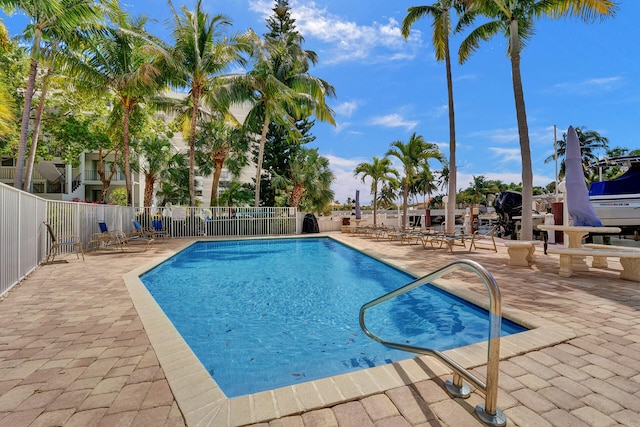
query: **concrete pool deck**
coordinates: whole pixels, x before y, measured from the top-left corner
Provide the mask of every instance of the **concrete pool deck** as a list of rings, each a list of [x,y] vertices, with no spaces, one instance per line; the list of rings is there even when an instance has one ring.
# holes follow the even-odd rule
[[[226,399],[173,330],[170,323],[136,284],[136,274],[186,246],[190,242],[177,239],[153,245],[146,253],[135,249],[130,253],[103,251],[89,253],[84,262],[67,255],[68,263],[42,266],[0,300],[0,426],[74,425],[173,426],[188,425],[355,426],[482,425],[472,412],[485,398],[476,390],[468,400],[450,398],[441,386],[451,375],[449,369],[428,357],[236,399]],[[337,233],[328,235],[416,275],[423,275],[460,258],[473,259],[485,267],[495,278],[501,290],[505,316],[537,328],[516,339],[502,339],[498,405],[506,414],[509,426],[579,426],[640,425],[640,284],[618,279],[619,264],[610,261],[611,270],[595,270],[568,278],[558,277],[558,257],[537,252],[533,268],[506,267],[507,249],[499,242],[498,253],[483,251],[449,253],[445,250],[426,250],[420,245],[405,246],[398,241],[378,241]],[[438,284],[469,299],[487,300],[483,283],[465,273]],[[485,370],[486,347],[479,345],[454,351],[454,357],[482,378]]]

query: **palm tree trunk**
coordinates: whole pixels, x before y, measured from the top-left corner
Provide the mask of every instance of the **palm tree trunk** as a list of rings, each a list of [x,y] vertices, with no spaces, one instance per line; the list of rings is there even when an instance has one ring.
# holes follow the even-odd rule
[[[14,178],[14,187],[18,189],[21,188],[23,177],[26,148],[32,101],[35,86],[38,64],[38,59],[40,52],[40,43],[42,36],[41,30],[36,25],[31,52],[31,56],[30,67],[24,103],[21,125],[21,130],[19,142],[16,170],[16,174]]]
[[[455,124],[454,103],[451,64],[449,45],[449,37],[447,36],[444,40],[446,74],[447,80],[448,99],[449,121],[450,140],[449,149],[449,172],[448,195],[448,202],[446,208],[445,216],[446,232],[452,234],[455,230],[455,210],[457,190],[456,185],[457,185],[456,176],[457,172],[456,163],[456,139]],[[449,16],[449,11],[447,7],[444,12],[447,16],[447,25],[450,25]]]
[[[402,225],[402,229],[405,230],[406,228],[406,223],[408,207],[408,187],[409,185],[408,178],[406,178],[403,187],[403,210]]]
[[[291,207],[298,207],[303,196],[304,192],[304,185],[300,184],[295,184],[297,185],[294,185],[290,199],[290,203]]]
[[[521,240],[532,240],[533,234],[532,208],[533,202],[533,178],[529,137],[527,120],[520,68],[520,50],[517,41],[518,28],[516,19],[511,20],[511,58],[513,86],[521,153],[522,169],[522,217]]]
[[[127,197],[127,206],[132,206],[132,190],[131,173],[130,164],[129,141],[129,134],[130,114],[133,107],[127,99],[124,104],[123,121],[123,156],[125,180],[125,184]]]
[[[37,108],[34,124],[31,147],[30,148],[29,158],[27,163],[24,178],[23,190],[26,191],[31,192],[31,186],[33,169],[37,150],[41,120],[44,108],[45,101],[48,90],[49,82],[50,77],[53,71],[52,68],[48,68],[47,72],[43,80],[39,104]]]
[[[264,151],[268,129],[269,123],[269,116],[265,113],[265,118],[259,145],[259,151],[257,161],[256,170],[256,184],[254,206],[257,207],[259,206],[260,198],[260,184]]]
[[[190,206],[195,206],[195,139],[196,135],[199,101],[201,89],[197,86],[192,88],[193,106],[192,106],[189,141],[190,145],[189,154],[189,184]]]
[[[102,185],[100,198],[97,203],[104,203],[106,199],[106,195],[108,191],[111,181],[115,173],[117,163],[118,151],[114,152],[114,159],[111,168],[110,173],[108,178],[103,168],[105,155],[102,148],[100,146],[98,156],[97,171],[100,178]]]
[[[377,224],[377,182],[374,182],[374,189],[373,193],[374,197],[373,202],[373,222],[374,228]]]
[[[143,206],[148,207],[152,206],[154,189],[154,185],[156,180],[156,175],[152,173],[145,175],[145,180],[144,199]]]
[[[224,159],[222,162],[216,161],[215,162],[216,167],[214,172],[211,193],[210,202],[210,206],[218,206],[218,197],[217,197],[219,182],[223,166]]]
[[[30,68],[25,96],[22,118],[20,138],[19,142],[16,169],[16,173],[14,179],[14,187],[18,189],[22,188],[27,139],[29,127],[30,113],[35,85],[38,63],[35,59],[33,59],[34,56],[32,52],[32,58],[30,62]]]

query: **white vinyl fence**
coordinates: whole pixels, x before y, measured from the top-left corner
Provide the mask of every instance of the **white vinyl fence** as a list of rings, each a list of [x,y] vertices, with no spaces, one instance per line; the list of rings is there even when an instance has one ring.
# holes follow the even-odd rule
[[[241,207],[223,208],[193,207],[139,208],[47,200],[0,183],[0,298],[45,260],[51,243],[43,222],[49,222],[57,236],[78,235],[86,248],[94,233],[100,233],[98,221],[104,221],[110,231],[118,230],[127,233],[134,231],[133,220],[137,220],[144,229],[151,229],[153,225],[160,226],[172,237],[184,238],[214,236],[267,236],[290,235],[300,233],[302,221],[296,208],[277,208],[269,207],[253,208]]]
[[[0,296],[1,296],[38,266],[46,253],[42,223],[46,218],[46,201],[33,195],[16,190],[9,186],[0,183]]]

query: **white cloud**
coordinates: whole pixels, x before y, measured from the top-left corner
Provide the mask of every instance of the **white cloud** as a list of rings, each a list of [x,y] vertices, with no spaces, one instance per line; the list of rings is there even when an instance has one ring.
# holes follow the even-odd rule
[[[587,79],[577,82],[569,82],[559,83],[553,86],[557,89],[569,93],[587,95],[595,93],[611,92],[621,86],[624,80],[620,77],[606,77],[604,78],[595,78]]]
[[[333,130],[336,133],[340,133],[351,125],[351,123],[349,122],[336,122],[336,124]]]
[[[493,153],[493,157],[500,159],[500,163],[505,163],[510,164],[514,162],[517,164],[521,164],[521,157],[520,148],[509,148],[493,147],[489,147],[489,150]]]
[[[332,107],[334,111],[337,115],[343,115],[341,116],[351,117],[358,107],[358,102],[354,101],[348,101],[342,103],[335,107]]]
[[[332,155],[322,154],[325,157],[329,159],[330,164],[330,168],[335,175],[335,179],[332,185],[332,189],[335,193],[334,199],[344,203],[346,202],[347,198],[355,198],[356,190],[360,190],[360,198],[361,204],[370,204],[372,199],[370,192],[370,181],[365,180],[365,183],[362,182],[361,178],[354,176],[354,170],[357,165],[365,160],[358,158],[343,158]]]
[[[413,129],[417,126],[419,122],[415,121],[411,121],[407,120],[399,114],[395,113],[387,115],[383,116],[378,116],[371,119],[371,124],[390,128],[397,127],[402,127],[409,131]]]
[[[388,18],[387,22],[374,22],[364,25],[343,18],[332,13],[325,8],[318,7],[314,1],[299,0],[290,2],[291,13],[296,22],[296,27],[307,41],[316,40],[328,46],[323,58],[323,63],[332,63],[358,61],[366,60],[375,61],[401,60],[413,57],[415,49],[419,46],[421,35],[419,31],[413,31],[407,42],[402,36],[399,22],[392,18]],[[258,12],[267,17],[272,14],[273,0],[258,0],[250,3],[251,10]]]
[[[457,173],[457,184],[458,190],[467,189],[473,181],[473,176],[483,176],[488,180],[493,180],[500,181],[504,183],[522,183],[522,177],[521,172],[517,171],[513,172],[501,172],[487,171],[482,173],[476,173],[472,174],[462,173]],[[543,187],[554,181],[555,178],[543,175],[534,174],[533,181],[533,185]]]
[[[517,128],[509,128],[505,129],[496,129],[484,131],[473,132],[469,134],[469,138],[474,139],[482,139],[491,141],[502,144],[514,143],[519,144],[519,136]]]

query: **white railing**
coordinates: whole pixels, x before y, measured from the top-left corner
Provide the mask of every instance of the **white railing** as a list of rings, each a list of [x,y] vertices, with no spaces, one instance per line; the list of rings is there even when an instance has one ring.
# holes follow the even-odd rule
[[[137,220],[146,229],[150,229],[154,221],[161,221],[163,227],[171,237],[238,236],[271,236],[300,234],[302,219],[295,208],[275,208],[271,207],[251,208],[244,207],[222,208],[191,207],[139,208],[47,200],[0,183],[0,297],[4,294],[45,260],[51,245],[51,241],[43,222],[49,222],[57,236],[78,235],[86,248],[93,234],[100,232],[98,221],[104,221],[110,230],[119,230],[127,233],[135,230],[132,220]]]
[[[151,229],[154,221],[160,220],[164,229],[173,237],[229,236],[268,236],[297,234],[299,229],[297,218],[297,209],[287,207],[283,208],[267,207],[254,208],[250,207],[178,207],[174,206],[166,208],[142,208],[137,211],[136,218],[144,229]]]
[[[0,184],[0,296],[4,295],[8,290],[37,267],[46,254],[44,234],[42,230],[42,223],[46,218],[46,201],[36,196],[15,189],[4,184]]]

